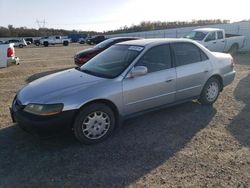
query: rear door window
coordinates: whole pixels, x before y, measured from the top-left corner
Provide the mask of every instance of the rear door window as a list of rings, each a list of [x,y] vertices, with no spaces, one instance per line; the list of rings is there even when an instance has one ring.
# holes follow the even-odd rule
[[[181,66],[190,64],[199,62],[204,61],[208,59],[207,55],[199,48],[193,44],[191,43],[184,43],[180,42],[182,43],[175,43],[171,45],[173,49],[174,53],[175,60],[176,66]]]
[[[205,42],[207,42],[211,41],[216,40],[216,33],[215,32],[211,32],[207,37],[205,40]]]
[[[217,39],[223,39],[223,32],[222,31],[218,31],[217,34]]]

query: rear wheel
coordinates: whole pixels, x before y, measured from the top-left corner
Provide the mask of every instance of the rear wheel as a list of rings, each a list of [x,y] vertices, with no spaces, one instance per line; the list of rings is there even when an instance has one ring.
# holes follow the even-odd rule
[[[97,104],[92,104],[85,107],[80,111],[75,120],[74,127],[73,126],[75,136],[79,141],[85,144],[91,144],[100,142],[104,140],[110,136],[113,133],[115,125],[115,116],[112,110],[107,105],[100,103],[95,103]]]
[[[199,101],[203,104],[210,105],[214,103],[217,99],[219,95],[220,91],[221,85],[218,79],[214,77],[213,77],[209,79],[205,85],[200,96]]]
[[[43,43],[45,47],[48,47],[49,45],[49,43],[47,41]]]
[[[237,44],[233,44],[230,48],[228,52],[232,55],[234,55],[238,52],[239,48]]]
[[[69,44],[69,42],[68,41],[64,41],[63,44],[63,46],[68,46]]]
[[[23,44],[21,44],[20,43],[19,48],[23,48]]]

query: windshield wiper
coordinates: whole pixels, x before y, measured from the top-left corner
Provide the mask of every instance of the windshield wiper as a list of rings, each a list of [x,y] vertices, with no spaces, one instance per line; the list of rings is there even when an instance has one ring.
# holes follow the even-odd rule
[[[75,67],[76,70],[81,71],[80,67]]]
[[[85,69],[79,69],[83,72],[91,75],[96,75],[96,73],[92,71]]]

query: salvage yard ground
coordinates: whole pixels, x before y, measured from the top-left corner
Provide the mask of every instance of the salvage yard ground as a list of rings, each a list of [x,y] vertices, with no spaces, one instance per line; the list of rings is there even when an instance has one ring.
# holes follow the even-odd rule
[[[38,139],[24,132],[11,122],[8,108],[11,103],[16,91],[31,81],[54,72],[74,67],[72,56],[78,51],[88,47],[74,44],[67,47],[58,46],[54,47],[29,47],[21,49],[16,49],[16,55],[20,57],[21,65],[0,69],[0,187],[126,187],[242,187],[250,187],[250,53],[239,54],[235,57],[237,76],[233,84],[224,89],[214,107],[203,106],[195,102],[190,102],[141,116],[125,122],[120,131],[111,138],[100,144],[88,146],[79,144],[70,134],[65,136],[47,139]]]

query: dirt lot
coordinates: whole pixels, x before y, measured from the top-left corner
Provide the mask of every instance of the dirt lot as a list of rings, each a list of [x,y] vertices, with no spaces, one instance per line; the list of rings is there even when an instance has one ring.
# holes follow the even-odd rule
[[[40,77],[56,71],[72,67],[74,53],[86,47],[77,45],[72,45],[68,47],[29,48],[17,49],[16,53],[21,59],[21,65],[0,69],[0,187],[126,187],[238,187],[250,187],[250,54],[240,54],[235,57],[237,76],[233,84],[225,89],[213,107],[203,106],[195,102],[191,102],[155,112],[127,121],[116,135],[104,142],[96,145],[90,146],[81,145],[70,135],[42,140],[25,133],[12,123],[8,109],[16,91],[29,82]]]

